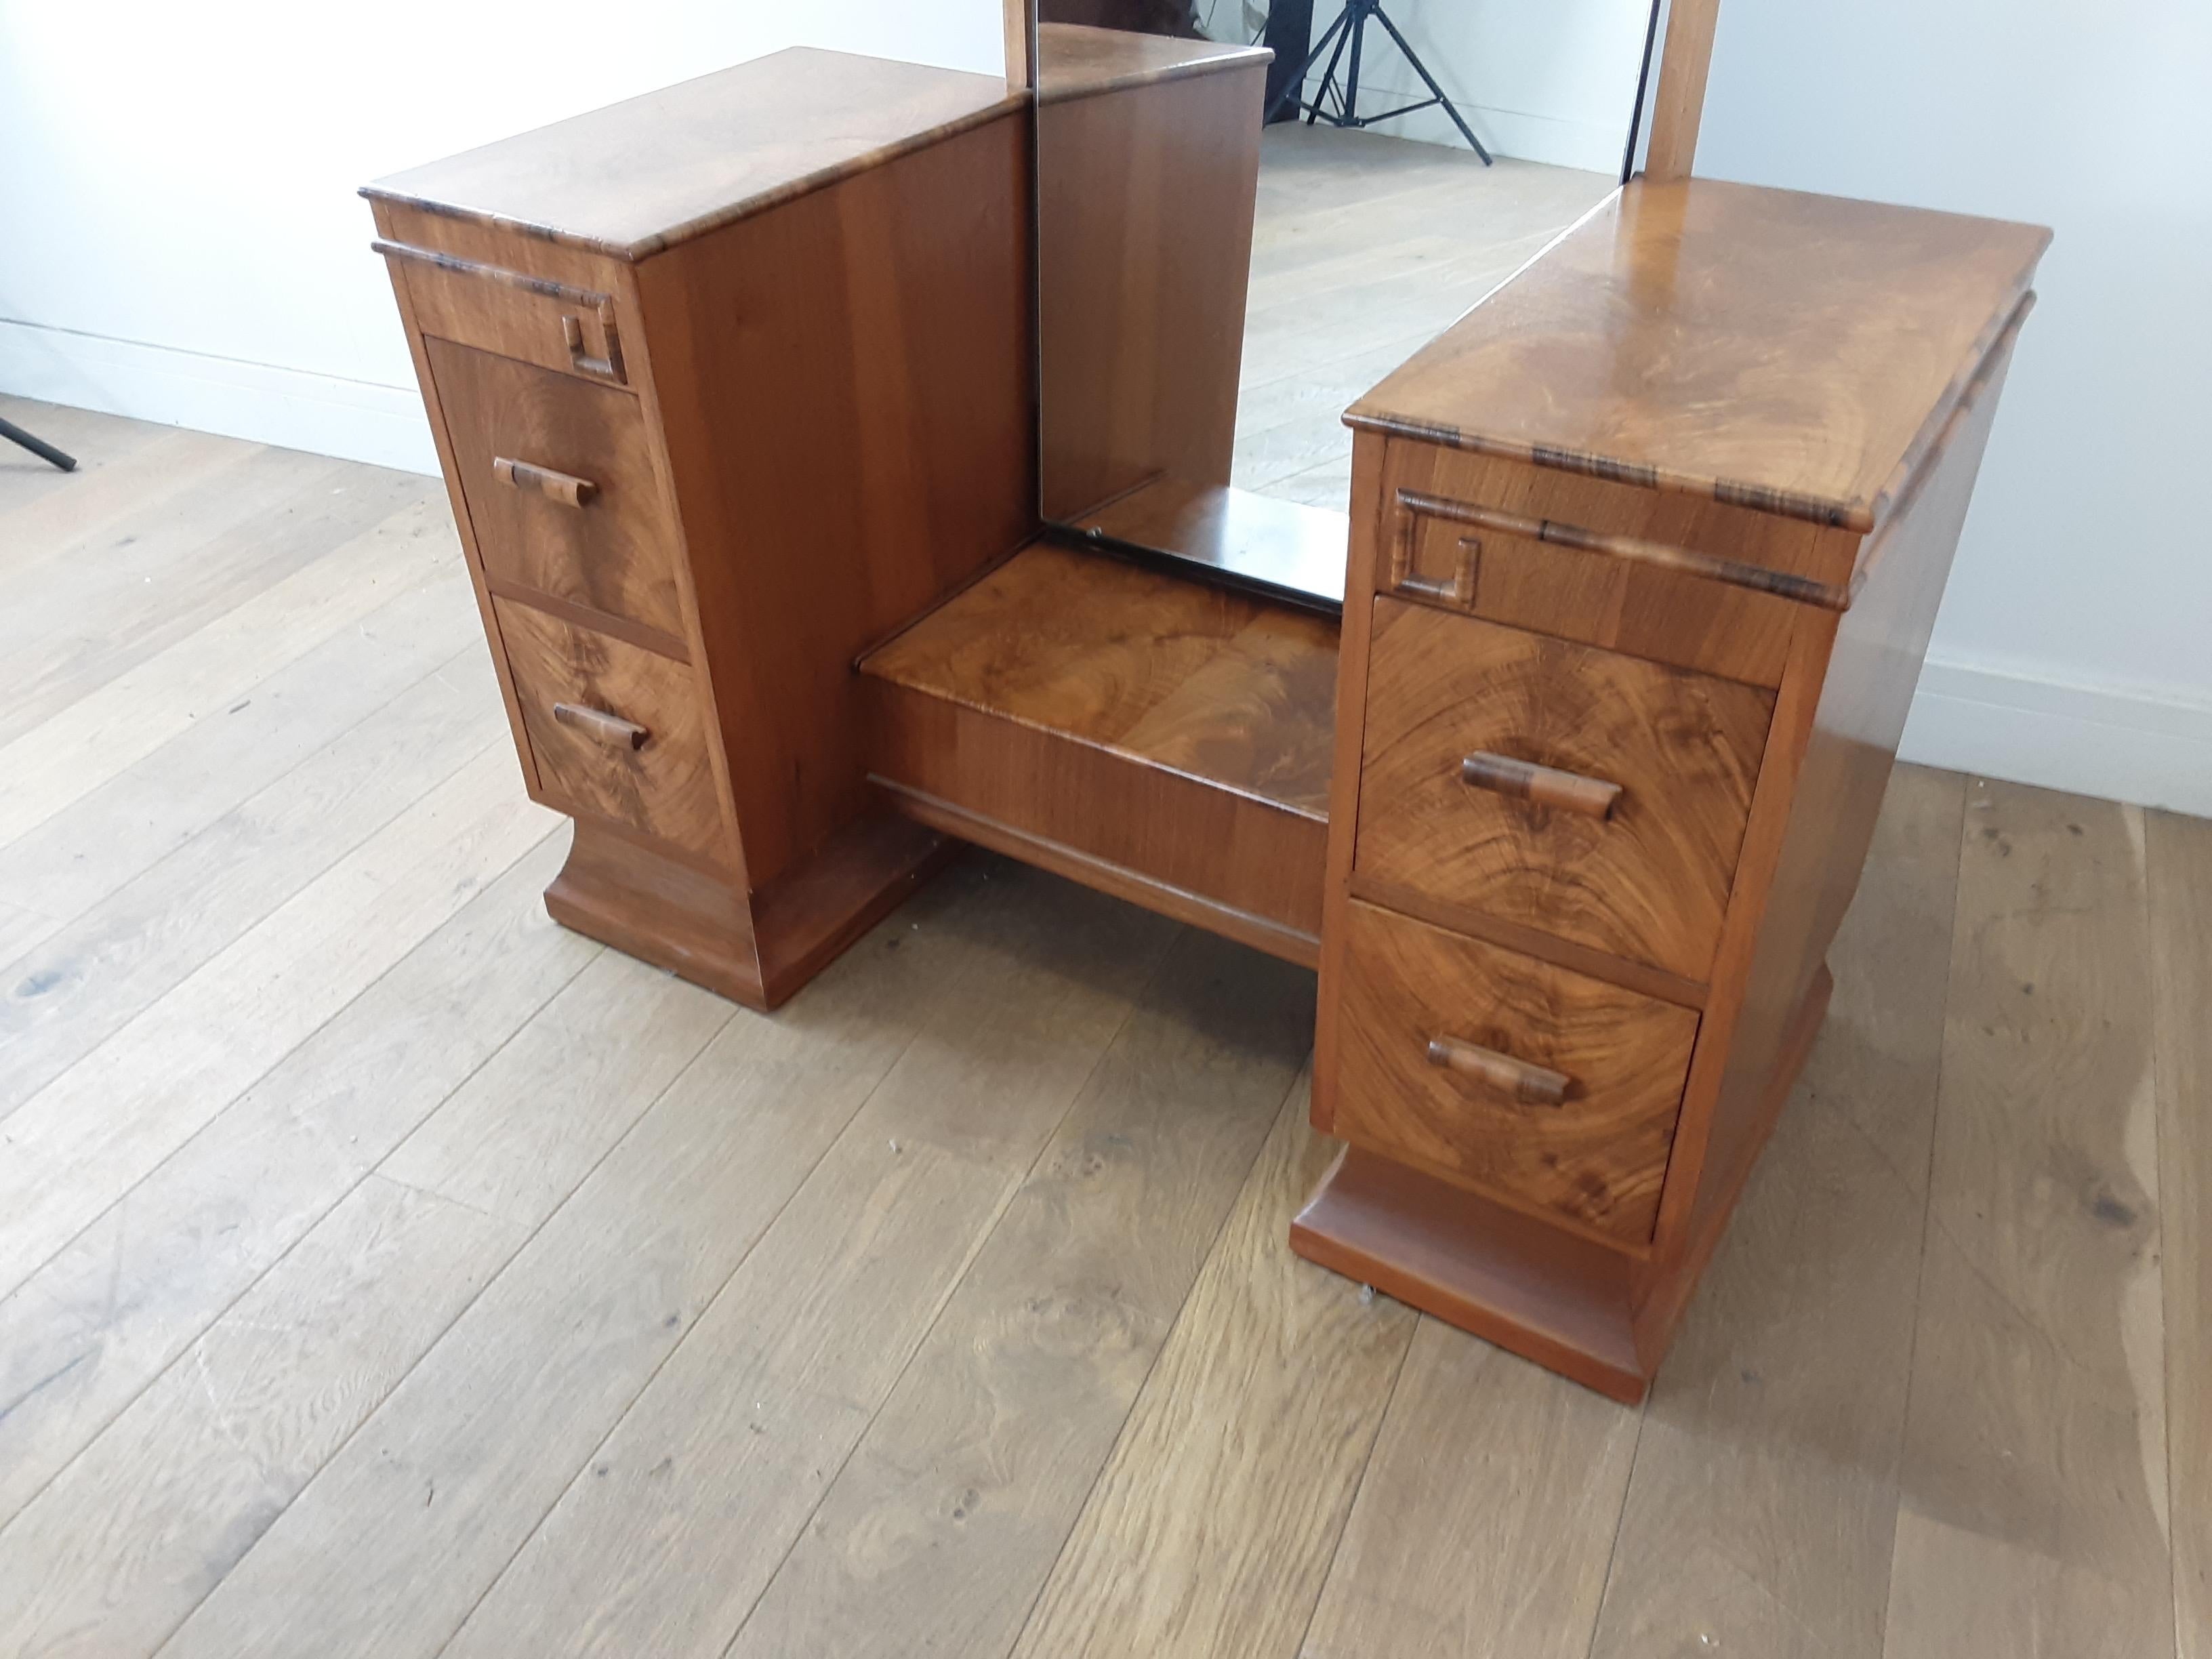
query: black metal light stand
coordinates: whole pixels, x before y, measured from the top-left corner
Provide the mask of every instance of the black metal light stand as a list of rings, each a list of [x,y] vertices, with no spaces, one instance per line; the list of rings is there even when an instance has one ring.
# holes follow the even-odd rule
[[[65,472],[74,471],[77,464],[74,458],[4,419],[0,417],[0,436],[18,445]]]
[[[1305,112],[1309,125],[1319,119],[1341,128],[1363,128],[1432,106],[1440,106],[1486,167],[1493,161],[1446,94],[1382,9],[1382,0],[1346,0],[1343,11],[1329,24],[1301,69],[1269,106],[1265,118],[1272,122],[1287,100]],[[1370,17],[1382,27],[1432,95],[1427,99],[1376,115],[1360,116],[1357,109],[1365,26]],[[1328,66],[1310,103],[1297,95],[1312,68],[1328,52]],[[1349,58],[1340,86],[1336,77],[1348,46]],[[1334,111],[1324,106],[1333,90],[1337,100]]]

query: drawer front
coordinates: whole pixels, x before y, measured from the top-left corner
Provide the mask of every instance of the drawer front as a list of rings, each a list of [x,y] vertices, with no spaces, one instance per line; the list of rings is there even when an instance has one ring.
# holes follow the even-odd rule
[[[1375,602],[1354,862],[1356,875],[1409,890],[1438,904],[1471,909],[1700,982],[1714,956],[1773,708],[1769,691],[1383,598]]]
[[[696,678],[687,665],[610,636],[575,627],[526,605],[495,598],[493,606],[538,775],[541,798],[557,809],[617,821],[720,863],[730,862]]]
[[[529,589],[653,629],[681,651],[685,630],[675,569],[674,532],[659,484],[643,412],[635,396],[442,339],[428,338],[424,346],[447,424],[458,477],[486,575],[495,584]]]
[[[1354,901],[1349,907],[1346,952],[1340,996],[1335,1132],[1347,1140],[1447,1177],[1565,1217],[1604,1237],[1640,1247],[1650,1238],[1698,1018],[1692,1012]]]
[[[589,380],[617,386],[628,385],[617,306],[613,295],[406,244],[380,240],[374,245],[404,283],[422,336],[458,342]]]

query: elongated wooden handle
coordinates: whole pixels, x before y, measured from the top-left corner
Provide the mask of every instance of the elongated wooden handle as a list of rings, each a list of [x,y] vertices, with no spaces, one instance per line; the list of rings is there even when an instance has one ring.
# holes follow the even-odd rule
[[[599,493],[597,483],[507,457],[495,457],[492,465],[495,477],[514,487],[531,491],[573,507],[581,507],[590,503]]]
[[[1523,1103],[1558,1106],[1565,1103],[1572,1083],[1566,1074],[1518,1060],[1500,1052],[1446,1036],[1430,1040],[1425,1055],[1430,1065],[1446,1068],[1509,1093]]]
[[[1618,784],[1486,751],[1479,751],[1464,757],[1461,765],[1462,780],[1471,786],[1542,805],[1580,812],[1603,820],[1610,817],[1623,792]]]
[[[649,735],[647,728],[614,714],[589,707],[558,702],[552,708],[556,720],[607,745],[635,750],[642,747]]]

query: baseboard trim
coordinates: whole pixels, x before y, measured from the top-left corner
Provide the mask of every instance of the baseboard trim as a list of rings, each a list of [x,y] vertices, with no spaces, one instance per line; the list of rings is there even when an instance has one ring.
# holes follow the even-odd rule
[[[1900,747],[1902,759],[1985,776],[2212,817],[2212,702],[2138,688],[2071,684],[1957,661],[1929,659],[1923,670]]]
[[[0,387],[11,394],[427,474],[438,472],[437,459],[420,394],[413,386],[387,386],[0,319]]]

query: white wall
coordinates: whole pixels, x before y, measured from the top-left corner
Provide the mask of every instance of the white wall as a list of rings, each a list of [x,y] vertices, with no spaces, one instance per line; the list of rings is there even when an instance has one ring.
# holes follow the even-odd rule
[[[1495,153],[1619,175],[1650,12],[1647,0],[1386,0],[1385,9],[1486,146]],[[1372,24],[1366,31],[1358,112],[1375,112],[1431,95],[1387,35]],[[1464,147],[1464,141],[1440,110],[1431,109],[1378,126],[1379,132]],[[1316,44],[1342,9],[1334,0],[1316,0],[1312,30]],[[1214,33],[1223,33],[1231,8],[1225,0],[1218,8]],[[1306,96],[1316,93],[1326,58],[1310,79]]]
[[[383,264],[368,251],[374,226],[356,187],[372,178],[796,43],[830,46],[994,74],[1004,73],[1000,0],[837,0],[830,5],[763,0],[534,0],[526,7],[477,0],[385,0],[343,6],[276,0],[0,0],[0,390],[430,472],[436,462]]]
[[[1723,0],[1697,161],[1699,174],[2038,222],[2057,232],[2011,373],[1905,743],[1909,757],[1998,776],[2212,814],[2212,6],[2197,0],[1861,0],[1813,7],[1802,0]]]

